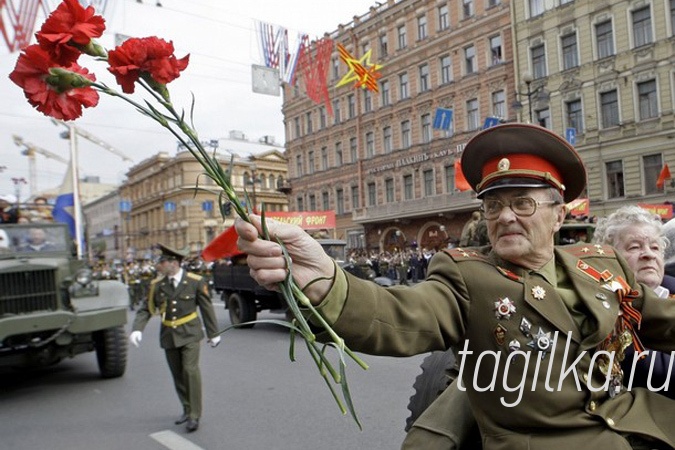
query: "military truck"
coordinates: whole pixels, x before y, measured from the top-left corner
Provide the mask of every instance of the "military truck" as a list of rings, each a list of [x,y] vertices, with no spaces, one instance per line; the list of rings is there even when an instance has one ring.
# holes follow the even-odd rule
[[[101,376],[107,379],[124,375],[127,359],[127,343],[125,329],[129,299],[126,286],[118,280],[95,280],[85,262],[74,257],[73,244],[67,225],[56,223],[32,223],[28,224],[0,224],[0,367],[30,368],[55,364],[64,359],[95,350]]]
[[[286,303],[281,294],[275,291],[269,291],[262,287],[250,276],[249,268],[246,264],[246,255],[239,253],[225,255],[225,260],[217,263],[213,266],[213,283],[215,291],[220,294],[223,302],[228,310],[231,323],[236,325],[256,321],[257,313],[264,310],[269,310],[283,312],[290,318]],[[345,250],[346,244],[345,240],[329,239],[317,239],[327,253],[341,265],[345,265]],[[250,328],[255,325],[250,323],[241,328]]]
[[[230,319],[232,324],[248,323],[241,328],[250,328],[254,326],[251,322],[256,320],[258,312],[265,310],[279,311],[286,314],[287,319],[291,317],[284,299],[277,291],[269,291],[259,285],[251,278],[244,254],[235,252],[224,256],[225,260],[215,264],[213,268],[213,283],[215,291],[220,294],[225,307],[229,312]],[[388,277],[375,277],[375,273],[371,269],[369,272],[358,266],[346,261],[346,241],[338,239],[317,239],[326,253],[334,259],[342,268],[358,277],[371,280],[383,286],[390,286],[394,283]]]

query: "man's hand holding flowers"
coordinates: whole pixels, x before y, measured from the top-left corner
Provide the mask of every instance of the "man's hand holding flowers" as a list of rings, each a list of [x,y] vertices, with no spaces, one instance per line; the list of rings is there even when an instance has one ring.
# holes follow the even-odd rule
[[[130,104],[139,112],[151,118],[172,133],[202,166],[205,175],[223,190],[219,194],[219,203],[231,202],[233,208],[244,221],[251,222],[249,211],[237,196],[231,182],[229,171],[223,169],[217,156],[205,151],[196,131],[185,121],[184,114],[175,110],[166,85],[176,79],[188,65],[189,55],[179,59],[174,54],[173,44],[156,37],[131,38],[108,52],[95,41],[105,30],[104,18],[96,15],[93,7],[84,8],[77,0],[64,0],[50,15],[36,34],[37,44],[26,47],[19,57],[9,79],[22,88],[29,103],[43,114],[61,120],[73,120],[81,117],[83,109],[96,106],[99,101],[99,93],[117,97]],[[343,414],[348,410],[360,428],[349,392],[345,370],[345,355],[349,356],[365,370],[368,366],[350,350],[319,314],[289,275],[278,287],[295,318],[292,323],[273,321],[291,329],[291,359],[294,359],[294,335],[300,334]],[[107,68],[121,87],[122,93],[98,81],[93,73],[76,63],[83,53],[107,64]],[[314,332],[305,316],[309,316],[331,336],[331,342],[324,344],[316,342]],[[330,346],[339,353],[340,371],[335,369],[325,353]],[[124,94],[136,94],[136,85],[140,86],[152,97],[139,102]],[[330,381],[340,385],[346,405],[341,401]],[[262,238],[271,240],[262,213]],[[284,249],[287,267],[292,267],[292,261]],[[213,337],[209,344],[216,347],[220,337]]]

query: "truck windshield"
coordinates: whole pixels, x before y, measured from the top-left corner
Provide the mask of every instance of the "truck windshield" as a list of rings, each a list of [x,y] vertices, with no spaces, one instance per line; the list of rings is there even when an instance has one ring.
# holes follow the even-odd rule
[[[21,255],[36,256],[41,253],[65,252],[69,250],[68,246],[70,241],[67,228],[63,226],[53,225],[5,225],[0,227],[0,256],[12,256]]]

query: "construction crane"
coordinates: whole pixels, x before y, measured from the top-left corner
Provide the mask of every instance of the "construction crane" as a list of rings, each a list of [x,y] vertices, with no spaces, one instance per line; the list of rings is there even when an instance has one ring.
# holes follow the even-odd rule
[[[35,155],[40,154],[48,158],[61,162],[65,164],[69,164],[69,161],[59,155],[28,142],[25,142],[23,138],[17,135],[13,135],[14,143],[18,146],[23,148],[21,154],[29,158],[29,187],[31,196],[38,192],[37,185],[36,160]]]
[[[112,146],[101,139],[82,129],[71,124],[66,123],[62,121],[54,119],[50,120],[55,124],[59,124],[65,127],[70,131],[71,127],[75,132],[78,135],[120,157],[125,161],[133,162],[133,160],[122,152]],[[69,138],[69,135],[62,135],[62,137]]]

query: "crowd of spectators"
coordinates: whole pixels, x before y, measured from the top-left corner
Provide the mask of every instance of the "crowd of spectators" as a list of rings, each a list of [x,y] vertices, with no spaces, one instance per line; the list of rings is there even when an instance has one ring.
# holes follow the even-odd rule
[[[428,262],[437,251],[433,249],[412,249],[377,252],[375,251],[368,252],[363,249],[352,249],[348,255],[348,262],[357,266],[366,272],[370,270],[374,272],[376,277],[387,277],[399,284],[417,283],[425,278]]]
[[[52,212],[53,206],[49,204],[47,197],[35,197],[32,201],[19,204],[17,197],[11,194],[0,195],[0,223],[7,223],[11,224],[22,223],[44,223],[53,221]]]

